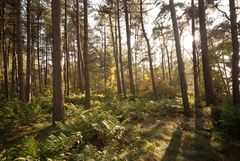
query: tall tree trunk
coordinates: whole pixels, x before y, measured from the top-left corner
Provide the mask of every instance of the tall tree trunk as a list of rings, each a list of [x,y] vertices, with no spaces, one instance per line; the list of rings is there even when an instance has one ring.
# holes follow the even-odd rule
[[[128,64],[129,76],[130,86],[130,90],[132,94],[135,94],[135,89],[133,76],[132,67],[132,62],[131,47],[131,37],[129,25],[128,9],[127,2],[127,0],[124,0],[124,9],[125,15],[126,31],[127,43],[128,59]]]
[[[110,26],[112,41],[114,55],[116,70],[117,84],[118,94],[121,94],[121,85],[119,71],[118,59],[118,55],[115,43],[114,35],[113,30],[113,26],[111,16],[111,14],[109,14],[109,18]],[[116,38],[117,40],[117,37]]]
[[[84,84],[83,80],[82,71],[83,68],[80,67],[82,67],[81,63],[82,63],[81,59],[82,55],[81,49],[80,38],[80,33],[79,14],[80,10],[79,12],[79,0],[76,0],[77,10],[77,18],[76,23],[77,39],[77,51],[78,49],[77,58],[77,63],[78,81],[79,89],[81,93],[84,93],[84,88],[83,84]]]
[[[138,34],[139,30],[139,26],[137,26],[135,30],[135,43],[134,47],[135,45],[134,49],[135,47],[134,58],[134,62],[135,76],[135,81],[136,93],[138,93],[138,67],[137,60],[137,56],[138,52],[137,54],[138,48],[138,36],[139,38]]]
[[[192,27],[191,25],[192,29],[192,49],[193,61],[193,65],[194,81],[194,85],[195,101],[195,107],[199,106],[200,104],[199,86],[198,77],[198,67],[196,51],[195,38],[195,15],[194,0],[191,0],[191,6],[192,14],[191,12],[192,16],[191,19]]]
[[[235,0],[229,0],[230,12],[231,29],[232,43],[233,50],[232,59],[232,86],[233,100],[232,100],[234,105],[239,104],[240,102],[239,85],[239,79],[238,81],[239,73],[239,46],[238,35],[238,31],[237,27],[238,27],[236,20],[237,20],[236,11]]]
[[[73,64],[74,62],[74,71],[72,72],[77,73],[78,70],[76,69],[78,69],[77,66],[76,56],[77,54],[75,51],[74,49],[73,62],[74,60]],[[75,73],[73,77],[74,79],[73,83],[74,85],[74,93],[77,93],[77,86],[78,88],[77,83],[77,76]]]
[[[38,69],[38,73],[39,85],[40,93],[42,90],[42,70],[40,60],[40,26],[41,28],[40,23],[40,17],[38,17],[37,24],[37,57]]]
[[[21,13],[22,8],[21,4],[21,0],[18,0],[17,3],[18,7],[17,5],[17,47],[18,63],[18,74],[19,90],[19,96],[22,101],[26,101],[25,96],[25,85],[24,81],[23,64],[22,47],[22,11]]]
[[[155,97],[157,94],[157,92],[155,82],[154,72],[152,60],[151,50],[149,40],[145,31],[143,19],[143,6],[142,8],[143,3],[142,0],[140,0],[140,17],[142,29],[143,35],[147,44],[148,55],[150,70],[152,84],[153,94]]]
[[[159,28],[161,28],[160,33],[161,31],[161,35],[163,39],[163,45],[165,49],[167,56],[168,70],[169,80],[169,84],[171,87],[172,83],[172,73],[171,75],[172,71],[171,66],[171,61],[170,63],[171,59],[171,55],[169,53],[168,44],[167,46],[166,40],[164,34],[162,30],[162,27]],[[163,66],[163,71],[164,69],[164,64]],[[165,51],[163,49],[160,50]],[[163,48],[162,46],[161,48]]]
[[[88,49],[88,1],[86,0],[84,0],[84,55],[85,71],[85,106],[88,107],[90,106],[90,86],[89,73],[88,64],[89,66],[88,62],[89,60]]]
[[[55,121],[60,121],[64,122],[64,84],[62,74],[62,67],[61,63],[62,57],[62,46],[61,27],[61,0],[52,0],[52,36],[53,51],[52,55],[53,71],[53,112],[52,121],[53,125],[55,125]]]
[[[32,82],[31,78],[32,74],[32,70],[31,57],[31,0],[27,0],[27,70],[26,74],[27,72],[26,87],[26,101],[31,102],[31,94],[32,88],[31,86]]]
[[[35,42],[37,41],[35,37],[36,37],[35,34],[35,29],[33,24],[32,27],[32,31],[31,29],[32,33],[31,32],[32,40],[32,46],[31,51],[32,55],[31,53],[32,58],[31,56],[32,62],[32,90],[33,94],[35,92],[37,83],[36,82],[36,76],[35,61],[36,57],[35,50]],[[32,22],[35,22],[35,19],[33,15],[32,18]]]
[[[122,85],[123,93],[126,98],[126,89],[125,82],[124,73],[122,55],[122,48],[121,39],[121,35],[120,20],[120,15],[119,11],[120,9],[119,4],[119,0],[117,0],[117,14],[118,28],[118,32],[119,40],[118,38],[119,42],[119,55],[120,69],[121,73]]]
[[[213,86],[211,72],[211,68],[209,62],[208,44],[206,27],[205,16],[205,9],[204,0],[198,0],[199,10],[200,31],[201,43],[202,57],[203,71],[204,81],[205,91],[206,105],[215,104],[215,99]]]
[[[66,65],[65,71],[66,69],[66,77],[65,79],[66,83],[65,81],[66,87],[66,91],[67,97],[70,93],[69,92],[69,57],[68,42],[68,38],[67,23],[67,0],[65,0],[65,15],[64,28],[65,48],[65,61],[67,62],[63,63]]]
[[[172,78],[171,71],[170,58],[169,51],[167,47],[166,48],[167,60],[168,66],[168,70],[169,80],[169,84],[171,87],[172,83]]]
[[[2,47],[3,57],[4,73],[4,92],[5,96],[8,100],[9,97],[8,90],[8,58],[6,49],[6,45],[5,30],[5,3],[3,0],[2,5]],[[10,40],[9,41],[10,43]]]
[[[11,88],[12,92],[18,91],[16,89],[17,86],[16,85],[16,75],[15,77],[17,65],[16,64],[16,41],[15,37],[16,31],[16,27],[15,18],[14,20],[14,24],[13,28],[12,41],[13,46],[12,47],[12,70],[11,81],[12,85],[11,83]]]
[[[165,70],[164,61],[165,63],[164,59],[165,53],[164,55],[164,50],[162,46],[160,46],[161,52],[162,54],[161,61],[162,75],[164,81],[165,79]]]
[[[46,37],[46,43],[45,56],[45,74],[44,79],[45,89],[47,87],[48,83],[48,41]]]
[[[184,65],[181,53],[181,47],[179,34],[177,22],[176,18],[176,14],[175,9],[174,2],[173,0],[169,0],[171,13],[172,23],[174,32],[175,44],[177,57],[178,67],[179,74],[181,87],[182,99],[183,100],[184,112],[185,116],[189,117],[190,116],[191,116],[189,105],[187,90],[187,85],[184,68]]]
[[[117,22],[118,24],[117,19],[117,4],[115,3],[114,17],[115,23],[114,27],[115,33],[115,42],[116,56],[117,64],[116,66],[118,67],[117,72],[118,77],[117,75],[118,78],[119,76],[119,85],[118,85],[120,88],[120,93],[122,93],[121,79],[120,72],[119,66],[120,68],[119,61],[119,52],[118,48],[119,50],[118,45],[118,29]]]
[[[107,64],[106,63],[107,59],[106,61],[107,57],[107,53],[106,49],[107,51],[106,47],[107,49],[106,38],[106,26],[104,26],[104,35],[103,39],[105,40],[103,40],[104,46],[104,90],[106,94],[107,90],[106,87],[107,89],[106,85],[107,87]]]

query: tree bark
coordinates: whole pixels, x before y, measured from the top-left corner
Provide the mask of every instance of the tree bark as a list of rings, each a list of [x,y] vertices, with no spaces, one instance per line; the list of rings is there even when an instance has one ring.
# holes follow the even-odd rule
[[[104,33],[103,38],[104,52],[104,91],[106,94],[107,90],[107,86],[106,88],[107,84],[107,63],[106,65],[107,57],[107,53],[106,49],[107,51],[106,47],[107,49],[106,38],[106,26],[104,26]]]
[[[152,60],[151,50],[149,40],[145,31],[143,19],[143,6],[142,8],[143,3],[142,0],[140,0],[140,17],[142,29],[143,35],[145,39],[147,45],[148,55],[150,70],[152,85],[153,95],[156,96],[157,94],[157,92],[155,82],[154,72]]]
[[[18,0],[17,3],[17,48],[18,64],[18,74],[19,90],[19,97],[22,101],[26,101],[25,96],[25,84],[24,80],[23,65],[22,47],[22,11],[21,13],[22,8],[21,4],[21,0]]]
[[[133,76],[132,67],[132,62],[131,47],[131,37],[130,33],[129,22],[128,11],[127,0],[124,0],[124,7],[125,17],[126,31],[127,43],[128,59],[128,64],[129,76],[130,86],[130,90],[132,94],[135,94],[135,89]]]
[[[2,5],[2,47],[3,57],[4,73],[4,93],[7,100],[9,98],[8,85],[8,58],[6,49],[6,45],[5,30],[5,3],[3,0]],[[10,43],[10,40],[9,41]]]
[[[84,55],[85,71],[85,105],[86,107],[90,107],[90,86],[89,73],[88,64],[89,66],[88,62],[89,60],[88,49],[88,1],[86,0],[84,0]]]
[[[109,15],[110,28],[112,40],[113,50],[115,62],[116,72],[115,70],[117,79],[117,84],[118,94],[121,94],[121,85],[119,71],[118,57],[117,50],[115,43],[114,35],[113,30],[113,26],[111,16],[110,12]],[[117,37],[116,38],[117,40]]]
[[[76,23],[77,39],[77,50],[78,48],[77,58],[78,78],[79,89],[81,93],[84,93],[84,88],[83,83],[84,85],[82,71],[83,68],[80,67],[82,67],[81,63],[82,63],[81,59],[82,55],[81,49],[80,38],[80,33],[79,14],[80,10],[79,12],[79,0],[76,0],[77,6],[77,18]]]
[[[120,15],[119,11],[120,9],[119,4],[119,0],[117,0],[117,14],[118,28],[118,32],[119,40],[118,38],[119,44],[119,57],[120,69],[121,73],[122,85],[123,93],[126,98],[126,90],[125,81],[124,72],[123,65],[122,50],[121,38],[121,34],[120,19]]]
[[[134,49],[135,47],[134,58],[134,63],[135,77],[135,83],[136,93],[138,93],[138,69],[137,56],[138,52],[137,54],[138,48],[138,39],[139,35],[138,34],[139,30],[139,26],[138,25],[135,29],[135,43],[134,47],[135,45]]]
[[[166,41],[162,28],[160,30],[162,38],[163,38],[163,47],[161,46],[162,53],[164,51],[163,48],[164,46],[167,56],[168,70],[169,80],[169,84],[171,87],[172,83],[172,73],[171,75],[172,71],[171,66],[171,61],[170,63],[171,58],[169,52],[168,45],[167,47]],[[164,69],[164,65],[162,65],[163,67],[163,71]]]
[[[185,116],[189,117],[190,116],[191,116],[189,104],[187,90],[187,85],[184,68],[184,65],[181,53],[181,47],[179,34],[177,22],[176,18],[176,14],[174,5],[174,1],[173,0],[169,0],[171,13],[172,23],[174,32],[175,44],[177,57],[178,67],[179,74],[181,87],[182,99],[183,100],[184,112]]]
[[[215,103],[215,99],[213,86],[211,73],[211,69],[209,61],[208,44],[206,27],[205,14],[205,9],[204,0],[198,0],[199,10],[199,14],[200,32],[201,44],[202,56],[203,74],[204,78],[205,94],[206,101],[206,105],[216,104]]]
[[[66,86],[66,90],[65,88],[67,96],[70,94],[69,89],[69,57],[68,42],[68,38],[67,23],[67,0],[65,0],[65,15],[64,28],[65,48],[65,61],[67,62],[63,63],[66,65],[65,71],[66,69],[66,74],[65,72],[66,76],[65,80],[66,82],[65,81]]]
[[[27,72],[26,87],[26,101],[31,102],[31,94],[32,88],[31,86],[32,82],[31,78],[32,80],[32,72],[31,68],[32,70],[31,57],[31,0],[27,0],[27,70],[26,74]]]
[[[52,36],[53,51],[52,55],[53,71],[53,111],[52,122],[54,126],[55,122],[56,121],[60,121],[64,122],[64,84],[62,74],[62,67],[61,63],[62,57],[62,46],[61,27],[61,0],[52,0]]]
[[[200,104],[199,86],[198,77],[198,67],[196,51],[195,38],[195,13],[194,4],[194,0],[191,0],[192,15],[191,19],[192,29],[192,50],[193,60],[193,64],[194,80],[194,85],[195,101],[195,107],[199,106]]]
[[[233,99],[232,101],[234,105],[239,104],[240,102],[239,85],[239,79],[238,81],[239,73],[239,46],[238,35],[238,31],[237,27],[238,27],[236,20],[237,20],[236,11],[235,0],[229,0],[230,12],[231,29],[232,43],[233,50],[232,59],[232,87]]]
[[[17,85],[16,84],[16,75],[15,77],[16,73],[16,67],[17,69],[16,60],[16,41],[15,37],[16,31],[16,27],[15,18],[14,21],[13,31],[12,38],[12,68],[11,81],[12,85],[11,83],[11,88],[12,92],[18,91],[16,89]]]
[[[46,43],[45,56],[45,72],[44,79],[45,89],[47,87],[48,83],[48,41],[46,37]]]
[[[40,17],[36,18],[38,19],[37,22],[37,57],[38,69],[38,73],[39,85],[40,93],[42,90],[42,69],[40,61],[40,26],[41,28],[40,23]]]

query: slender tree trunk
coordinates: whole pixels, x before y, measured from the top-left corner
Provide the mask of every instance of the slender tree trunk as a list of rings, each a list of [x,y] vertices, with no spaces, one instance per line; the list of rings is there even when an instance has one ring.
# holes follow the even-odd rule
[[[137,67],[138,69],[137,58],[137,52],[138,48],[137,50],[138,46],[138,36],[139,26],[137,26],[137,28],[135,30],[135,46],[134,44],[135,48],[134,57],[134,62],[135,76],[135,81],[136,93],[138,93],[138,71]]]
[[[125,17],[126,29],[127,43],[128,59],[128,64],[129,76],[130,86],[130,90],[132,94],[135,94],[135,89],[133,76],[132,67],[132,62],[131,47],[131,37],[130,33],[129,22],[128,11],[127,0],[124,0],[124,7]]]
[[[195,102],[195,107],[199,106],[200,104],[199,86],[198,77],[198,67],[196,51],[195,38],[195,13],[194,4],[194,0],[191,0],[192,15],[191,19],[192,18],[191,22],[192,24],[192,40],[193,38],[192,43],[192,50],[193,60],[193,64],[194,80]]]
[[[164,64],[165,60],[164,62],[164,57],[165,53],[164,55],[164,50],[162,46],[160,47],[162,55],[161,59],[161,63],[162,73],[163,80],[165,80],[165,69]]]
[[[124,73],[122,55],[122,49],[121,45],[122,47],[121,40],[121,35],[120,20],[120,15],[119,11],[120,9],[119,4],[119,0],[117,0],[117,14],[118,28],[118,32],[119,40],[118,38],[119,42],[119,56],[120,68],[121,72],[122,86],[124,96],[126,97],[126,89],[125,82]]]
[[[4,73],[4,92],[5,96],[8,100],[9,97],[8,88],[8,58],[6,48],[5,44],[6,46],[5,30],[5,3],[3,0],[2,5],[2,47],[3,57]],[[10,40],[9,41],[10,43]]]
[[[208,46],[207,33],[206,29],[205,14],[205,9],[204,0],[198,0],[199,8],[200,33],[201,41],[202,59],[203,69],[204,83],[205,89],[206,105],[215,104],[215,99],[213,86],[211,73],[211,69],[209,61]]]
[[[143,6],[142,0],[140,0],[140,17],[142,29],[143,35],[147,44],[148,55],[150,70],[152,85],[153,95],[156,96],[157,94],[157,92],[155,82],[154,72],[152,60],[151,49],[150,45],[149,40],[145,31],[143,19],[143,9],[142,4]]]
[[[106,90],[107,86],[106,88],[107,85],[107,67],[106,60],[107,62],[106,58],[107,60],[107,54],[106,47],[107,49],[106,38],[106,26],[104,26],[104,39],[103,37],[104,41],[104,89],[106,94],[107,90],[106,92],[107,88]]]
[[[235,105],[240,103],[239,82],[238,78],[239,76],[239,46],[238,35],[238,31],[237,27],[238,27],[236,20],[237,20],[236,11],[235,0],[229,0],[230,12],[231,29],[232,43],[233,50],[232,59],[232,86],[233,100],[233,104]]]
[[[32,71],[31,56],[31,0],[27,0],[27,70],[26,74],[27,72],[26,87],[26,101],[31,102],[31,93],[32,89],[31,85],[32,83],[31,76],[32,72],[31,69]]]
[[[84,84],[83,80],[82,71],[83,68],[80,67],[82,67],[81,63],[82,63],[81,59],[82,55],[81,50],[80,37],[80,33],[79,14],[80,10],[79,12],[79,0],[76,0],[77,6],[77,18],[76,23],[77,39],[77,51],[78,49],[77,57],[78,77],[78,81],[79,89],[81,93],[84,93],[84,88],[83,84]]]
[[[78,54],[76,52],[74,52],[73,59],[74,60],[74,73],[77,73],[78,70],[77,70],[78,68],[77,67],[76,55]],[[77,93],[77,88],[78,86],[77,86],[77,77],[76,74],[74,74],[74,81],[73,81],[73,84],[74,84],[74,93]],[[75,50],[74,50],[75,51]]]
[[[44,79],[45,89],[47,87],[48,83],[48,42],[46,38],[46,47],[45,51],[46,49],[45,54],[45,60],[46,58],[45,63],[45,75]]]
[[[31,56],[32,62],[32,89],[33,93],[35,92],[37,84],[36,81],[36,76],[35,61],[36,57],[35,50],[35,42],[37,41],[35,37],[35,29],[33,24],[32,27],[32,31],[31,29],[32,33],[31,32],[32,40],[32,46],[31,50],[32,54],[31,53],[32,58]],[[35,19],[33,15],[32,18],[32,22],[35,22]]]
[[[181,47],[179,34],[177,22],[176,18],[176,14],[174,5],[174,1],[173,0],[169,0],[171,13],[172,22],[173,26],[175,42],[176,52],[177,56],[178,68],[180,80],[181,88],[182,97],[184,109],[184,113],[187,117],[191,116],[189,104],[187,90],[187,85],[184,68],[184,65],[181,53]]]
[[[118,57],[117,51],[115,43],[114,35],[113,30],[113,26],[111,16],[109,13],[109,18],[110,26],[112,41],[114,55],[116,70],[117,84],[118,94],[121,94],[121,85],[119,72]]]
[[[15,18],[14,20],[13,32],[12,37],[12,45],[13,43],[12,48],[13,46],[12,51],[12,70],[11,81],[12,85],[11,83],[11,88],[12,92],[15,92],[16,90],[16,75],[15,77],[17,65],[16,64],[16,44],[15,37],[16,31],[16,27]]]
[[[84,0],[84,55],[85,71],[85,106],[88,107],[90,106],[90,86],[89,73],[88,64],[89,66],[88,62],[89,58],[88,51],[88,1],[86,0]]]
[[[119,50],[118,45],[118,31],[117,22],[118,24],[117,19],[117,4],[115,4],[114,16],[115,18],[114,17],[115,23],[114,27],[115,33],[115,41],[116,55],[117,64],[116,66],[118,67],[117,72],[117,77],[119,77],[119,85],[118,85],[120,88],[120,93],[122,93],[121,79],[120,72],[119,66],[120,68],[119,61],[119,53],[118,48]]]
[[[70,93],[69,92],[69,57],[68,42],[68,38],[67,23],[67,0],[65,0],[65,19],[64,23],[65,23],[64,27],[65,47],[65,57],[66,63],[65,61],[66,69],[65,67],[66,73],[66,77],[65,79],[66,83],[65,81],[66,85],[66,91],[67,97]]]
[[[172,81],[171,68],[170,61],[170,57],[169,52],[167,47],[166,50],[167,58],[168,68],[169,82],[170,87],[172,85]]]
[[[62,51],[61,22],[61,0],[52,0],[52,36],[53,51],[52,55],[53,71],[53,112],[52,121],[53,125],[55,125],[55,121],[60,121],[64,122],[64,85],[62,71],[62,67],[61,63],[62,57]]]
[[[40,93],[42,90],[42,72],[40,60],[40,17],[38,17],[38,20],[37,25],[38,23],[37,30],[37,57],[38,69],[38,73],[39,85]]]
[[[17,3],[18,7],[17,8],[17,47],[18,63],[18,74],[19,90],[19,96],[22,101],[26,101],[25,96],[25,86],[24,81],[23,64],[22,47],[22,14],[21,12],[22,8],[21,4],[21,0],[18,0]]]
[[[167,56],[168,70],[169,80],[169,84],[171,87],[172,83],[172,77],[171,70],[172,72],[171,65],[171,61],[170,63],[171,59],[171,55],[170,57],[168,46],[167,46],[165,37],[163,32],[161,28],[161,35],[163,39],[163,45],[165,49]],[[162,49],[161,49],[162,51],[164,50]],[[164,66],[163,69],[164,71]]]

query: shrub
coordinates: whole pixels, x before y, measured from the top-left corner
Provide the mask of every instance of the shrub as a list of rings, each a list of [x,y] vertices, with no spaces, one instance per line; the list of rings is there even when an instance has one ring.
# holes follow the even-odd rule
[[[72,96],[68,96],[66,99],[66,103],[67,102],[71,103],[75,105],[84,105],[84,101],[85,97],[84,99],[83,95],[70,95]]]
[[[222,114],[221,121],[223,127],[226,132],[235,137],[239,139],[240,139],[240,107],[234,106],[223,106],[222,110]]]
[[[21,150],[20,155],[22,157],[26,157],[35,159],[38,158],[39,151],[39,149],[40,151],[39,146],[34,137],[35,136],[28,136],[30,137],[25,137],[21,146],[20,145]]]
[[[225,104],[222,105],[217,107],[213,107],[212,110],[212,117],[215,124],[222,128],[226,132],[230,135],[236,138],[240,139],[240,108],[238,104],[238,106],[234,106]]]
[[[82,139],[82,136],[80,132],[76,132],[67,137],[65,134],[61,133],[58,135],[51,134],[48,138],[46,143],[42,146],[40,156],[41,160],[45,160],[48,158],[53,158],[57,157],[58,159],[63,158],[61,159],[65,159],[67,158],[69,154],[68,154],[74,146],[76,146],[81,143]]]
[[[114,117],[107,112],[97,109],[92,111],[86,115],[80,115],[80,123],[79,128],[83,135],[85,141],[95,144],[101,148],[102,147],[103,147],[112,140],[116,140],[121,138],[124,130],[124,127],[120,125],[119,121]]]
[[[158,88],[157,86],[158,95],[162,98],[169,98],[171,99],[176,97],[178,92],[178,89],[176,87],[172,86],[169,85],[168,82],[164,81],[165,82],[160,82]]]

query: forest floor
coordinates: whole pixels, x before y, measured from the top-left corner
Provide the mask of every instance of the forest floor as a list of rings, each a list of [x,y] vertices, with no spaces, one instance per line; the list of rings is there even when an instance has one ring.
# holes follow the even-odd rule
[[[89,109],[73,110],[69,109],[80,107],[71,106],[80,100],[74,99],[69,99],[70,104],[67,105],[67,110],[70,111],[66,116],[66,120],[64,124],[60,123],[55,127],[52,126],[49,118],[26,125],[18,127],[15,132],[10,135],[5,135],[1,137],[0,146],[1,151],[0,156],[1,161],[10,159],[4,155],[14,155],[17,157],[30,156],[35,159],[43,160],[45,159],[39,159],[41,155],[40,150],[36,150],[38,154],[31,156],[31,150],[26,153],[8,151],[14,147],[22,147],[30,149],[35,145],[23,143],[26,137],[33,136],[35,140],[33,144],[43,145],[47,144],[51,135],[59,136],[63,133],[63,138],[71,135],[75,132],[80,131],[84,141],[75,140],[71,146],[66,146],[65,150],[61,149],[49,157],[58,160],[110,160],[118,160],[175,161],[237,161],[240,157],[240,150],[239,145],[235,145],[228,140],[222,138],[222,132],[213,129],[210,116],[210,107],[192,109],[193,116],[190,119],[183,116],[183,111],[178,99],[172,100],[166,99],[158,100],[142,98],[143,97],[128,99],[111,98],[107,100],[100,97],[96,97],[94,103],[93,108]],[[82,153],[83,155],[72,156],[66,153]],[[55,146],[51,144],[51,148],[56,148],[62,144],[59,144]],[[107,114],[99,112],[104,110]],[[116,117],[117,123],[114,121]],[[87,153],[87,146],[89,151]]]

